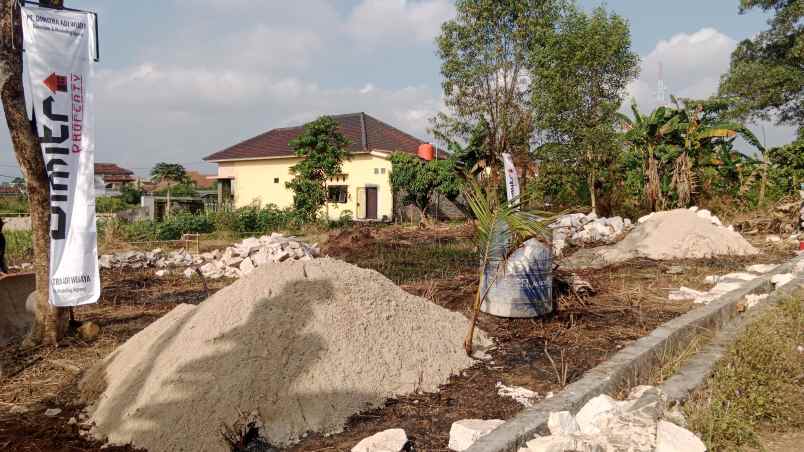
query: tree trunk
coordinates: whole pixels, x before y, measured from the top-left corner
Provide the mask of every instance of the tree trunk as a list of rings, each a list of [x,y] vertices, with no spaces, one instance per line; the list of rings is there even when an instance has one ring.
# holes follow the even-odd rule
[[[767,185],[768,169],[767,150],[763,154],[763,166],[762,170],[760,191],[759,198],[759,205],[764,207],[765,201],[766,189]]]
[[[0,95],[17,161],[26,179],[31,218],[36,286],[36,318],[27,342],[34,344],[42,343],[56,345],[65,333],[67,328],[67,311],[50,306],[48,302],[49,290],[50,215],[49,200],[49,182],[38,136],[33,129],[27,115],[22,80],[22,35],[19,11],[14,0],[0,0],[0,30],[3,40],[0,50]]]

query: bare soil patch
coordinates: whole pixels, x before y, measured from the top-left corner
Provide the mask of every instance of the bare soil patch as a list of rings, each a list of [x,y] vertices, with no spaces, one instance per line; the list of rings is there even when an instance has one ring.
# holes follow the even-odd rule
[[[567,294],[558,301],[558,310],[551,318],[510,320],[481,315],[479,326],[495,340],[498,348],[492,352],[493,362],[477,365],[454,377],[436,393],[419,393],[387,401],[386,406],[352,416],[344,432],[327,438],[313,433],[291,450],[348,450],[361,439],[386,428],[404,428],[419,450],[446,450],[451,422],[467,418],[509,418],[524,408],[512,400],[498,396],[495,386],[498,381],[511,386],[524,386],[543,395],[573,381],[631,341],[636,340],[664,322],[692,309],[690,302],[669,302],[666,294],[682,285],[703,290],[705,275],[741,270],[748,264],[780,262],[791,254],[790,250],[765,245],[763,235],[748,239],[764,253],[750,258],[656,262],[647,260],[631,261],[623,265],[576,273],[591,283],[598,293],[586,299]],[[207,298],[201,282],[180,277],[156,278],[151,271],[103,273],[104,290],[101,304],[76,310],[78,319],[96,321],[103,327],[100,339],[88,344],[72,340],[57,349],[20,350],[15,348],[0,349],[0,358],[5,363],[16,363],[19,373],[0,381],[0,450],[96,451],[100,444],[84,440],[67,420],[78,413],[76,382],[84,371],[113,351],[117,346],[180,303],[198,303]],[[424,297],[444,307],[467,315],[477,281],[476,257],[469,225],[440,225],[429,230],[401,226],[357,227],[334,233],[321,245],[325,254],[383,273],[406,291]],[[56,407],[65,410],[56,419],[43,416],[44,409]],[[29,408],[27,415],[11,415],[8,411],[17,404]],[[210,282],[211,294],[229,282]],[[667,273],[674,266],[684,267],[681,274]],[[65,362],[79,367],[65,369]],[[552,365],[545,349],[557,366]]]

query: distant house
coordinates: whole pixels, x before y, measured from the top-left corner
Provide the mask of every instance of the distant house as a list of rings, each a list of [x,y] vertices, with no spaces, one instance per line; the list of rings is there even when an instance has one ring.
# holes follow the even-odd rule
[[[3,184],[5,185],[0,185],[0,198],[17,198],[25,196],[25,187],[20,185],[15,185],[7,184],[9,185]]]
[[[94,167],[96,179],[96,181],[101,180],[106,190],[119,191],[124,187],[134,184],[137,179],[134,175],[133,171],[120,167],[118,165],[111,163],[95,163]]]
[[[338,218],[344,211],[350,211],[355,219],[368,220],[392,220],[394,210],[394,198],[389,180],[391,168],[390,156],[395,152],[403,152],[417,155],[425,142],[365,113],[354,113],[331,116],[338,123],[338,131],[348,139],[351,158],[343,163],[343,173],[328,181],[328,198],[327,211],[331,218]],[[235,207],[273,204],[283,209],[292,205],[293,193],[284,184],[293,178],[289,168],[301,160],[287,144],[303,132],[304,124],[291,127],[273,129],[208,156],[203,160],[218,164],[218,192],[219,204],[233,203]],[[424,145],[423,149],[432,148]]]
[[[214,190],[216,187],[216,181],[212,175],[208,175],[202,174],[197,171],[187,171],[186,174],[189,179],[190,179],[197,189],[202,191],[209,190]]]

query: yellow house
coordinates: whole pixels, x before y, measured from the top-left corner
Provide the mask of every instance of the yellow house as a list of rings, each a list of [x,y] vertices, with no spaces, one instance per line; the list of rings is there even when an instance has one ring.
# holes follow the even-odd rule
[[[330,218],[338,218],[347,211],[354,219],[390,221],[394,214],[394,196],[389,180],[391,168],[390,156],[394,152],[418,154],[420,146],[427,143],[364,113],[331,116],[338,124],[338,131],[349,140],[348,150],[352,156],[343,163],[342,174],[328,181],[328,200],[326,210]],[[218,164],[218,191],[219,203],[232,203],[234,207],[275,205],[281,208],[292,207],[293,193],[284,185],[294,177],[289,168],[299,161],[287,143],[302,134],[304,125],[274,129],[208,156],[203,160]]]

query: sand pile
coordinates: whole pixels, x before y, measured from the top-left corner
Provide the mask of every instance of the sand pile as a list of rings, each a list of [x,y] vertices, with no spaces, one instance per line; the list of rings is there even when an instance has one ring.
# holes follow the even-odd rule
[[[653,213],[647,217],[621,241],[614,245],[580,250],[561,264],[567,268],[600,267],[626,261],[635,258],[646,258],[657,260],[708,258],[728,255],[735,256],[755,255],[759,252],[738,233],[726,227],[721,226],[687,208]]]
[[[468,323],[465,317],[407,293],[379,273],[336,260],[325,258],[312,261],[265,265],[196,306],[181,305],[129,340],[89,372],[81,384],[83,399],[96,402],[89,408],[96,436],[116,444],[127,443],[153,451],[226,451],[219,432],[223,423],[232,424],[243,413],[259,412],[267,439],[278,446],[290,444],[307,431],[339,432],[350,415],[382,404],[388,397],[419,391],[435,391],[447,378],[476,362],[466,357],[461,344]],[[479,341],[484,347],[490,343],[481,332]]]

